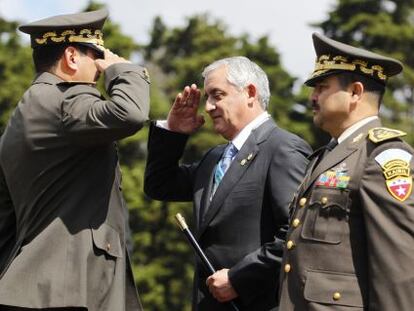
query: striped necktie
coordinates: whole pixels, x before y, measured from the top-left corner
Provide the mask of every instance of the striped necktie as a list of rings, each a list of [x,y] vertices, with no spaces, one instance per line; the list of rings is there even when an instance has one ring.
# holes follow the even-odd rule
[[[231,163],[238,151],[236,147],[231,143],[229,143],[226,148],[224,152],[222,157],[218,163],[216,167],[214,178],[214,188],[213,192],[214,194],[223,177],[227,170],[231,164]]]

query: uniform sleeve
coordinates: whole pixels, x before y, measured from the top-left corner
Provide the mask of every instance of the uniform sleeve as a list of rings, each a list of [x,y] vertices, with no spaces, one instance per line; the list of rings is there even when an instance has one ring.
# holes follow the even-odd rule
[[[7,185],[1,167],[0,168],[0,275],[1,275],[9,253],[14,245],[16,238],[16,219],[13,205]]]
[[[75,85],[71,87],[64,93],[64,97],[62,105],[62,124],[63,132],[78,143],[95,144],[117,140],[131,135],[140,129],[148,118],[149,110],[149,84],[145,69],[136,65],[125,63],[120,64],[115,64],[107,68],[105,72],[105,87],[109,97],[106,101],[96,88],[88,85],[82,84]]]
[[[191,201],[193,197],[193,185],[194,177],[197,165],[178,165],[184,151],[188,136],[163,129],[156,126],[152,122],[150,129],[148,144],[148,149],[147,162],[145,171],[144,188],[144,193],[153,199],[165,201]]]
[[[289,216],[288,207],[300,183],[302,182],[306,167],[308,163],[307,157],[311,154],[311,149],[307,143],[296,137],[280,144],[274,150],[271,163],[266,180],[266,191],[263,204],[268,204],[272,210],[276,225],[274,242],[264,244],[263,246],[247,256],[241,261],[231,268],[229,272],[230,281],[244,304],[248,304],[265,290],[274,289],[274,295],[277,296],[277,287],[283,252],[283,245],[288,226],[288,220]]]
[[[397,145],[381,146],[373,153],[368,162],[361,181],[361,199],[366,229],[366,237],[369,271],[368,275],[369,289],[369,310],[411,310],[414,304],[414,271],[413,267],[414,259],[414,195],[412,189],[414,163],[412,158],[404,164],[409,157],[404,157],[405,160],[398,159],[399,154],[412,155],[412,150],[402,143]],[[388,152],[391,148],[394,152]],[[392,156],[385,157],[387,154]]]

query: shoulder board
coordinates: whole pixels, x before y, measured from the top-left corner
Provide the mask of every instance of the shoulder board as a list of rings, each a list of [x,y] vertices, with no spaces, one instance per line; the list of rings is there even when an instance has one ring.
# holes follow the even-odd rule
[[[368,133],[369,133],[368,137],[372,142],[377,143],[399,137],[405,136],[407,134],[404,132],[399,130],[391,129],[383,127],[378,127],[376,128],[370,129]]]

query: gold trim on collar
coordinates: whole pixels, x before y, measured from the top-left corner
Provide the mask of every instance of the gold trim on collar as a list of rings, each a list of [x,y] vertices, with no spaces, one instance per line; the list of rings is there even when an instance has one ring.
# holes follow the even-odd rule
[[[386,80],[387,77],[384,73],[384,68],[379,65],[373,65],[369,67],[367,62],[359,59],[349,61],[347,57],[341,56],[321,55],[316,62],[314,71],[312,74],[312,78],[316,77],[330,70],[338,70],[355,71],[359,71],[367,75],[375,76],[377,78],[381,80]]]

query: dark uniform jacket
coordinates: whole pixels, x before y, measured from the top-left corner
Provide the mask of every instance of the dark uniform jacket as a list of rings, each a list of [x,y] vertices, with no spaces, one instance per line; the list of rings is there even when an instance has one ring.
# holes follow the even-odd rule
[[[83,307],[93,311],[136,310],[140,308],[127,253],[125,249],[125,206],[121,193],[121,179],[115,141],[135,133],[147,118],[149,109],[149,84],[143,68],[130,64],[114,64],[105,71],[105,85],[110,98],[106,101],[93,85],[82,83],[68,83],[49,73],[42,73],[36,78],[19,103],[10,120],[0,142],[0,305],[20,306],[29,308],[74,307]]]
[[[270,310],[276,306],[277,296],[277,276],[279,272],[282,253],[282,240],[286,231],[289,203],[304,174],[310,147],[300,138],[277,127],[272,120],[268,120],[252,132],[236,156],[223,178],[210,202],[215,168],[226,146],[220,145],[208,151],[199,163],[191,165],[179,165],[188,136],[172,132],[153,126],[150,130],[148,154],[144,190],[151,198],[168,201],[193,201],[195,233],[204,251],[216,269],[229,268],[230,281],[240,297],[238,301],[241,310]],[[206,278],[210,275],[198,261],[196,268],[194,295],[194,310],[229,310],[225,305],[217,302],[210,294],[205,284]]]
[[[413,149],[401,140],[399,131],[381,128],[379,120],[374,120],[359,129],[325,156],[317,166],[318,153],[311,162],[305,180],[291,206],[290,229],[287,236],[281,279],[280,311],[368,310],[385,311],[398,310],[405,311],[412,310],[414,305],[414,270],[412,266],[414,262],[414,195],[411,189],[414,164]]]

